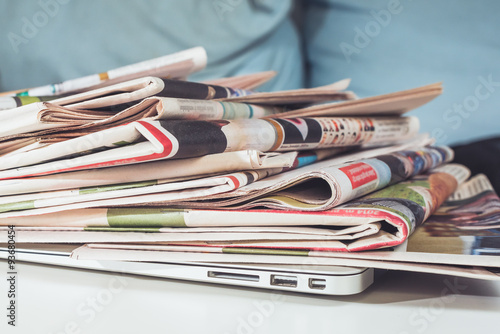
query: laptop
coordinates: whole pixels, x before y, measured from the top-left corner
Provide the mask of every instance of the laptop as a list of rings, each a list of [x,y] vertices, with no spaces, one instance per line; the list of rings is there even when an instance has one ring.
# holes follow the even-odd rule
[[[337,266],[317,266],[313,265],[301,266],[283,265],[215,264],[185,262],[160,263],[148,262],[106,261],[84,260],[77,260],[70,257],[71,251],[81,245],[50,244],[52,245],[34,244],[32,245],[18,245],[15,250],[15,256],[16,262],[27,262],[82,269],[138,275],[161,278],[220,284],[296,292],[323,295],[333,295],[337,296],[357,294],[363,291],[373,283],[375,273],[373,268],[360,268]],[[10,254],[6,244],[0,246],[0,259],[7,260]]]

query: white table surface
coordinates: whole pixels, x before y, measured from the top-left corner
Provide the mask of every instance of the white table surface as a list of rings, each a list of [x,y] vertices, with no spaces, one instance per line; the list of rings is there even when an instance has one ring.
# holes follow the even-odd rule
[[[363,293],[346,297],[329,297],[222,286],[117,274],[33,264],[17,264],[18,277],[17,298],[17,324],[15,328],[7,325],[7,283],[5,278],[0,280],[0,291],[3,313],[1,317],[0,333],[222,333],[397,333],[474,333],[479,330],[486,333],[498,333],[500,317],[500,282],[495,282],[426,274],[403,272],[389,272]],[[7,268],[5,261],[0,260],[0,268]]]

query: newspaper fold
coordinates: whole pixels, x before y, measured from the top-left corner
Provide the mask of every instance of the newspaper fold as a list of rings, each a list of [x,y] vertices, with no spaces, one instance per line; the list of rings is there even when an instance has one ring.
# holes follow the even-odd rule
[[[351,100],[356,98],[355,94],[349,91],[341,92],[349,87],[350,79],[344,79],[328,85],[312,88],[291,90],[276,92],[256,92],[242,96],[234,96],[223,98],[223,101],[240,102],[256,104],[283,105],[292,105],[316,102],[320,102],[336,100]]]
[[[207,200],[199,199],[169,204],[184,208],[202,208],[236,209],[240,210],[263,206],[268,208],[277,209],[309,211],[319,211],[326,210],[389,185],[396,183],[452,160],[453,152],[447,147],[414,148],[401,148],[405,151],[380,152],[381,155],[363,156],[356,160],[356,152],[349,156],[354,159],[349,162],[341,161],[342,157],[333,158],[298,169],[275,175],[240,188],[230,193],[214,196]],[[462,180],[467,179],[468,173],[459,167],[456,172],[463,171]]]
[[[90,109],[95,108],[111,107],[120,104],[133,102],[160,93],[164,87],[163,80],[153,77],[145,77],[94,90],[65,97],[46,102],[33,103],[14,109],[0,111],[0,141],[26,136],[33,136],[33,132],[40,134],[52,129],[61,130],[68,128],[85,127],[109,125],[119,120],[126,120],[133,115],[126,111],[122,112],[100,110],[96,111]]]
[[[281,114],[274,115],[273,117],[303,117],[326,116],[342,116],[346,115],[353,116],[380,115],[400,115],[427,103],[443,93],[441,83],[436,83],[416,88],[377,96],[376,96],[347,101],[341,103],[325,104],[321,104],[309,107],[286,112]]]
[[[263,169],[222,175],[199,179],[177,182],[173,182],[169,180],[154,180],[101,187],[53,191],[24,195],[0,197],[0,212],[5,212],[41,208],[45,208],[49,212],[56,209],[49,208],[73,204],[75,208],[99,206],[103,202],[112,205],[140,204],[152,202],[164,202],[170,199],[176,200],[197,197],[209,197],[216,194],[233,190],[264,177],[280,172],[282,169],[271,170]]]
[[[286,119],[251,119],[208,121],[188,120],[142,120],[53,144],[38,149],[2,157],[2,164],[0,168],[0,179],[15,178],[119,165],[164,159],[190,158],[211,154],[244,150],[277,151],[309,150],[323,148],[352,146],[364,144],[387,144],[412,138],[417,134],[419,126],[418,119],[414,117],[389,117],[385,118],[308,118]]]
[[[241,151],[213,154],[195,158],[171,160],[164,160],[135,164],[47,175],[45,176],[4,180],[0,180],[0,203],[5,203],[6,195],[25,194],[66,189],[102,187],[110,185],[119,185],[129,183],[165,179],[174,180],[190,177],[200,177],[213,174],[246,170],[278,168],[288,168],[294,166],[297,160],[305,158],[296,151],[281,153],[276,152],[264,153],[254,150]],[[340,149],[331,149],[326,152],[312,152],[307,157],[313,161],[328,155],[337,153]],[[312,154],[316,155],[315,159]]]

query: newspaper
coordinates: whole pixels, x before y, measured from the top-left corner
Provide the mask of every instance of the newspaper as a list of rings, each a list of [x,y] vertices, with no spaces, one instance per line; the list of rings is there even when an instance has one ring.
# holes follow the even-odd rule
[[[6,92],[0,93],[0,96],[7,96],[11,95],[22,96],[47,96],[58,95],[96,88],[105,84],[107,85],[152,75],[165,78],[183,78],[192,73],[205,68],[207,60],[206,50],[202,47],[193,48],[156,58],[99,73],[75,79],[68,80],[61,83],[10,92]]]
[[[4,141],[9,139],[23,137],[22,133],[32,137],[34,132],[42,133],[46,130],[73,127],[85,127],[110,124],[114,121],[123,119],[127,121],[127,117],[133,116],[128,113],[120,113],[102,110],[92,111],[93,108],[104,108],[135,101],[160,93],[164,87],[163,80],[153,77],[146,77],[86,92],[56,99],[50,102],[38,102],[12,109],[0,111],[0,140]]]
[[[38,147],[40,142],[37,138],[20,138],[20,139],[4,142],[0,142],[0,157],[6,156],[9,154],[14,154],[17,152],[22,152],[26,150],[30,150],[30,149]]]
[[[214,196],[208,200],[196,200],[174,203],[176,206],[194,208],[245,209],[262,206],[274,209],[313,211],[327,210],[340,204],[416,175],[452,159],[452,151],[445,147],[416,148],[407,147],[404,151],[380,152],[380,155],[365,156],[361,153],[353,153],[351,162],[341,161],[342,157],[334,158],[295,170],[269,177],[240,188],[230,193]]]
[[[246,226],[228,226],[206,227],[200,225],[196,228],[192,228],[188,213],[173,209],[165,209],[135,208],[131,210],[127,208],[98,208],[90,209],[74,210],[70,212],[65,212],[61,215],[42,215],[29,222],[24,216],[16,221],[15,229],[23,234],[23,241],[36,243],[55,242],[68,243],[68,239],[82,243],[95,241],[94,237],[109,242],[161,242],[165,245],[182,247],[187,245],[175,245],[177,241],[189,241],[190,245],[198,247],[207,245],[198,243],[202,241],[212,242],[223,240],[227,242],[245,241],[254,242],[265,240],[302,240],[332,241],[337,240],[352,240],[375,234],[380,230],[381,224],[377,222],[346,226],[337,230],[314,227],[315,218],[293,227],[293,222],[285,226],[279,225],[260,226],[253,224]],[[167,233],[162,236],[152,236],[153,239],[144,239],[144,231],[149,235]],[[124,234],[115,234],[115,232],[130,232],[124,239],[120,239]],[[202,239],[195,239],[192,234],[203,235]],[[1,232],[8,231],[6,227],[0,227]],[[72,221],[68,220],[70,216],[77,219]],[[222,234],[226,238],[221,240]]]
[[[412,138],[417,134],[419,126],[418,119],[414,117],[397,117],[375,118],[308,118],[286,119],[250,119],[207,121],[195,120],[144,120],[133,122],[123,126],[115,127],[18,154],[2,157],[2,164],[0,168],[0,179],[24,177],[86,169],[105,167],[164,159],[197,157],[209,154],[246,150],[271,151],[288,151],[351,146],[366,144],[387,144]]]
[[[400,115],[431,101],[442,93],[442,87],[440,83],[437,83],[403,91],[349,101],[341,103],[325,104],[320,104],[306,108],[298,109],[284,113],[275,115],[272,117],[299,117],[328,116],[341,116],[348,115],[352,116],[381,115]]]
[[[491,184],[485,175],[479,174],[460,186],[422,226],[409,238],[404,252],[371,252],[344,254],[334,254],[338,256],[351,258],[372,259],[383,261],[402,261],[412,263],[427,263],[482,266],[487,267],[500,267],[500,261],[500,241],[499,227],[500,209],[500,199],[495,193]]]
[[[259,179],[281,171],[281,169],[271,170],[259,170],[233,173],[192,180],[176,182],[170,182],[162,180],[153,180],[145,182],[130,183],[109,187],[102,187],[90,189],[81,189],[54,191],[26,195],[8,196],[2,199],[4,203],[0,204],[0,212],[4,212],[4,216],[19,216],[60,211],[66,209],[73,209],[106,205],[117,205],[142,204],[156,202],[167,202],[171,200],[179,200],[212,196],[216,194],[231,191]]]
[[[486,258],[492,258],[499,259],[500,249],[500,199],[495,193],[491,184],[485,175],[479,174],[463,185],[455,192],[415,235],[408,243],[408,252],[417,254],[425,257],[425,261],[437,260],[442,254],[449,254],[448,258],[453,262],[465,258],[471,263],[476,263]]]
[[[194,224],[246,225],[251,226],[261,224],[265,226],[280,225],[306,225],[332,227],[336,230],[365,224],[372,225],[370,231],[366,230],[365,234],[354,237],[350,235],[341,235],[336,241],[286,241],[262,240],[251,242],[236,242],[226,241],[220,244],[214,242],[204,243],[183,243],[188,246],[211,247],[220,247],[223,252],[239,253],[258,252],[265,254],[285,255],[289,250],[298,251],[305,256],[332,256],[332,252],[356,252],[397,246],[403,243],[441,204],[456,188],[457,184],[467,175],[468,170],[459,165],[446,165],[432,170],[430,174],[417,176],[408,181],[401,182],[332,209],[308,215],[300,212],[288,211],[250,210],[233,213],[229,211],[222,211],[225,215],[217,211],[195,212],[183,212],[184,221]]]
[[[250,95],[254,93],[253,91],[239,89],[235,89],[228,87],[202,83],[178,80],[162,79],[164,83],[164,89],[157,95],[164,97],[173,97],[194,99],[207,100],[229,98]]]
[[[219,120],[225,120],[246,118],[250,119],[255,118],[261,118],[275,114],[284,111],[284,108],[274,106],[260,105],[241,103],[225,102],[209,100],[193,99],[158,97],[151,97],[133,107],[133,109],[147,109],[142,106],[150,106],[153,101],[155,106],[155,110],[154,114],[148,114],[145,116],[157,119],[175,119],[179,120],[184,119]]]
[[[87,228],[73,227],[58,227],[53,221],[50,226],[15,227],[16,231],[16,242],[29,244],[34,243],[56,243],[60,244],[75,243],[79,244],[96,242],[103,243],[116,243],[129,244],[133,248],[140,248],[142,244],[147,244],[151,243],[174,246],[178,243],[193,243],[206,241],[210,244],[216,242],[225,243],[226,241],[253,242],[264,239],[280,241],[302,241],[306,240],[315,241],[336,240],[342,237],[342,233],[325,229],[309,227],[265,227],[261,226],[253,227],[249,226],[245,227],[218,228],[214,227],[184,228],[179,223],[179,227],[147,228],[112,228],[91,227]],[[8,227],[0,227],[0,235],[7,235]],[[360,227],[360,235],[363,233]],[[206,251],[211,251],[205,247]]]
[[[351,79],[346,79],[327,85],[314,88],[292,90],[277,92],[256,92],[252,94],[248,94],[241,96],[232,96],[222,99],[226,101],[259,104],[282,105],[292,106],[299,104],[337,100],[351,100],[356,99],[356,95],[352,92],[348,91],[344,91],[349,85]]]
[[[135,182],[139,182],[155,180],[176,180],[189,177],[200,177],[213,174],[246,170],[292,167],[296,163],[306,157],[312,162],[332,154],[338,153],[340,149],[331,149],[326,152],[304,152],[305,156],[295,151],[282,153],[275,152],[265,153],[253,150],[249,150],[207,155],[202,157],[173,160],[164,160],[104,168],[53,174],[45,176],[0,180],[0,196],[34,193],[55,190],[83,188],[88,189],[113,185],[129,184]],[[0,197],[1,203],[6,197]]]

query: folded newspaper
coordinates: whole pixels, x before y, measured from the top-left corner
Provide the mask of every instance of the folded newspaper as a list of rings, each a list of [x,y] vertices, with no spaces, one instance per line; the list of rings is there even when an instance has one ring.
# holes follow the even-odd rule
[[[119,165],[164,159],[192,158],[210,154],[245,150],[278,151],[309,150],[323,148],[352,146],[364,144],[387,144],[412,138],[417,134],[419,126],[418,119],[414,117],[392,117],[374,118],[314,118],[223,120],[216,121],[184,120],[145,120],[133,122],[123,126],[114,127],[91,134],[32,150],[2,157],[0,179],[13,178]]]
[[[170,160],[162,160],[104,168],[100,168],[62,173],[58,173],[42,176],[0,180],[0,196],[26,194],[67,189],[78,189],[82,192],[89,191],[94,188],[105,190],[107,185],[118,189],[122,184],[124,188],[135,183],[147,182],[151,183],[154,180],[162,180],[179,181],[190,178],[197,178],[217,174],[248,170],[261,169],[290,168],[304,160],[310,162],[323,159],[336,153],[340,153],[343,149],[327,149],[329,150],[307,151],[300,154],[296,151],[286,152],[269,152],[265,153],[254,150],[248,150],[206,155],[201,157]],[[0,197],[0,202],[6,204],[5,197]]]

